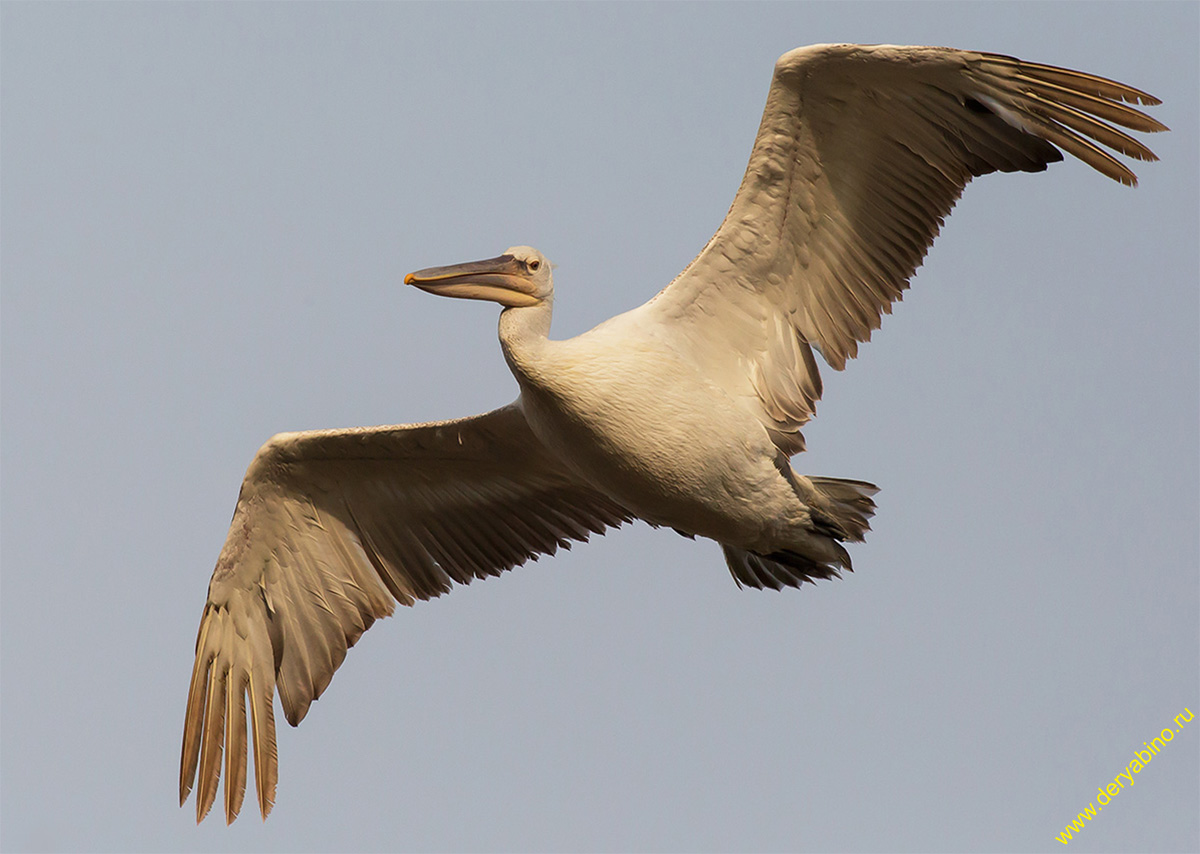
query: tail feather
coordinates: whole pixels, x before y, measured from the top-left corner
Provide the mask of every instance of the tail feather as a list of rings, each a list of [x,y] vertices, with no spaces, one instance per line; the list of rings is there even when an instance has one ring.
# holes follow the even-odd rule
[[[804,582],[815,583],[819,579],[840,578],[840,568],[852,571],[849,555],[839,545],[840,557],[836,562],[822,563],[793,551],[779,551],[764,555],[725,544],[721,544],[728,565],[738,587],[765,588],[780,590],[786,587],[799,588]]]
[[[879,490],[872,484],[863,481],[818,477],[805,478],[789,472],[800,496],[810,508],[813,531],[825,552],[818,558],[788,549],[762,554],[722,543],[722,548],[729,568],[739,587],[766,588],[780,590],[784,587],[799,587],[805,582],[814,583],[817,579],[840,578],[840,570],[853,571],[850,556],[838,541],[861,542],[869,528],[869,520],[877,508],[872,498]]]
[[[819,516],[827,518],[838,531],[837,539],[861,542],[866,532],[870,530],[869,519],[874,515],[876,505],[872,498],[879,490],[876,486],[867,482],[837,478],[809,477],[809,481],[818,493],[820,500],[813,504],[814,521]]]

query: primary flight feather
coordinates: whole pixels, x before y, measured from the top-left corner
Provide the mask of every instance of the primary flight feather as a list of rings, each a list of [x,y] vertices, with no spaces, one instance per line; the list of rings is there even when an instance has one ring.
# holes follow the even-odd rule
[[[434,294],[498,302],[502,351],[521,388],[516,402],[488,414],[448,422],[279,434],[263,445],[247,471],[201,619],[184,727],[180,780],[181,804],[196,784],[197,821],[212,808],[224,766],[226,820],[237,817],[247,785],[247,753],[253,748],[257,799],[264,818],[274,803],[277,775],[273,706],[276,687],[288,722],[298,725],[360,634],[399,604],[411,605],[635,519],[718,541],[738,585],[781,589],[851,569],[843,542],[862,540],[874,509],[872,484],[799,475],[788,460],[805,446],[799,429],[812,417],[823,387],[812,348],[839,371],[901,295],[967,182],[988,172],[1041,171],[1067,151],[1114,180],[1133,187],[1137,178],[1105,148],[1137,160],[1156,160],[1151,150],[1115,126],[1147,133],[1167,128],[1128,104],[1159,104],[1146,92],[1096,76],[993,54],[927,47],[821,45],[792,50],[778,60],[747,171],[725,221],[693,262],[654,299],[571,340],[549,340],[553,293],[550,265],[538,251],[520,245],[491,260],[416,271],[404,281]]]

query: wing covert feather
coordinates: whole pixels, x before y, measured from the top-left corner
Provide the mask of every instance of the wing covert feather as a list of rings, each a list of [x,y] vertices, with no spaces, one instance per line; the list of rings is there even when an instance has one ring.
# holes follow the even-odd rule
[[[348,650],[377,618],[391,615],[396,601],[406,605],[448,592],[454,584],[487,577],[632,519],[627,511],[569,474],[531,432],[518,404],[473,418],[428,424],[280,434],[265,444],[247,470],[228,536],[214,572],[200,627],[185,720],[180,777],[181,804],[196,783],[198,821],[214,804],[224,752],[225,816],[231,822],[242,806],[247,771],[247,697],[259,808],[265,818],[273,805],[277,774],[273,705],[276,685],[288,723],[296,726],[329,683]]]

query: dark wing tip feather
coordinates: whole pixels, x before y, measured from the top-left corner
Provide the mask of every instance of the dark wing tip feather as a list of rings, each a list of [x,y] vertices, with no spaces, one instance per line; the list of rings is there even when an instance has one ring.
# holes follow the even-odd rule
[[[1027,61],[1001,54],[979,52],[988,63],[1008,67],[1011,72],[1022,74],[1077,91],[1112,100],[1149,106],[1161,105],[1162,101],[1151,94],[1127,84],[1094,74],[1052,65]]]
[[[1161,104],[1161,100],[1140,89],[1093,74],[985,53],[979,67],[984,73],[972,79],[1004,109],[1015,114],[1019,123],[1088,164],[1103,174],[1127,186],[1137,186],[1136,174],[1099,145],[1136,160],[1151,162],[1159,159],[1147,146],[1112,125],[1117,125],[1141,132],[1154,133],[1168,130],[1166,125],[1127,104],[1151,106]]]

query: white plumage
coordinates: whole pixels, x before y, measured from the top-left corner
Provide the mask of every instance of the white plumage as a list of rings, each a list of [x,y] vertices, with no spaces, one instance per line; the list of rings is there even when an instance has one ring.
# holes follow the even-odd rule
[[[215,800],[224,755],[226,817],[236,818],[245,792],[249,725],[260,809],[265,817],[273,804],[277,777],[273,706],[276,686],[288,721],[297,725],[362,632],[395,608],[502,571],[634,518],[717,541],[738,584],[778,589],[836,575],[851,562],[842,542],[861,540],[873,511],[875,487],[863,482],[800,476],[788,459],[804,447],[800,429],[813,415],[822,389],[813,347],[839,371],[898,298],[970,178],[995,171],[1040,171],[1067,151],[1115,180],[1134,186],[1134,173],[1096,143],[1138,160],[1156,159],[1146,147],[1112,125],[1153,133],[1166,127],[1126,103],[1157,104],[1151,95],[1104,78],[989,54],[925,47],[825,45],[798,49],[779,58],[746,175],[722,226],[693,262],[654,299],[571,340],[548,339],[553,299],[550,265],[536,249],[515,246],[496,259],[411,273],[405,281],[436,294],[500,302],[500,339],[521,394],[513,404],[485,415],[441,423],[280,434],[263,445],[247,472],[201,622],[184,730],[180,786],[181,804],[198,779],[197,816],[202,819]]]

